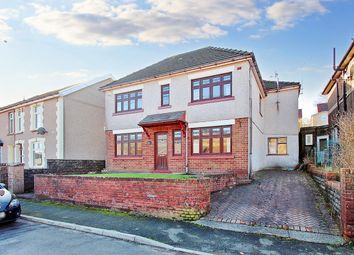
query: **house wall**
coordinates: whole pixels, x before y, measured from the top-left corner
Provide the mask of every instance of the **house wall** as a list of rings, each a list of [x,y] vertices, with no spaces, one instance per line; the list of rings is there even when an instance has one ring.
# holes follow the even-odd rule
[[[29,104],[23,107],[24,114],[24,132],[19,134],[11,135],[8,134],[9,127],[8,116],[9,111],[4,112],[0,113],[0,138],[4,143],[2,150],[2,157],[3,163],[8,163],[8,145],[14,145],[16,141],[23,141],[23,155],[25,164],[25,168],[30,168],[29,161],[30,156],[29,143],[30,139],[45,139],[45,158],[49,158],[56,159],[56,138],[57,134],[56,125],[56,105],[58,100],[59,99],[55,98],[39,102],[43,104],[43,118],[44,128],[46,129],[47,133],[43,135],[39,135],[31,130],[31,108]]]
[[[104,93],[98,90],[100,87],[109,83],[113,80],[110,78],[63,97],[63,113],[64,127],[62,140],[64,143],[62,156],[63,155],[65,159],[86,160],[104,160],[106,147],[105,142],[105,134],[104,130],[105,116],[105,111],[104,107],[105,103]]]
[[[170,79],[150,82],[140,85],[121,88],[106,92],[106,130],[113,130],[137,128],[137,124],[148,115],[160,113],[179,111],[186,111],[186,118],[189,123],[207,121],[222,120],[239,118],[248,116],[248,99],[246,95],[248,92],[248,61],[220,68],[216,68],[208,71],[197,72],[190,74],[183,74],[175,76]],[[225,73],[232,72],[232,93],[235,99],[228,101],[193,105],[189,105],[191,98],[191,79],[200,78]],[[143,112],[121,115],[115,115],[115,94],[136,90],[141,88],[143,92]],[[165,109],[158,109],[161,104],[160,93],[161,85],[170,83],[171,108]],[[242,70],[237,70],[240,66]]]
[[[284,168],[297,166],[298,162],[299,143],[298,138],[299,129],[297,124],[298,116],[298,98],[299,92],[297,88],[295,89],[283,90],[280,92],[269,92],[265,100],[264,123],[264,145],[265,149],[264,158],[264,167],[280,167]],[[287,137],[287,155],[268,155],[268,137]],[[279,108],[277,108],[277,100],[279,103]]]

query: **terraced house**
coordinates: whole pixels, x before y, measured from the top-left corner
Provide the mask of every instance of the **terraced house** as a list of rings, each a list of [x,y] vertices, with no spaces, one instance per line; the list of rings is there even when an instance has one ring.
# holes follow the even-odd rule
[[[298,100],[300,84],[295,82],[283,82],[263,81],[254,54],[250,52],[213,47],[207,47],[167,58],[159,62],[106,85],[101,88],[105,93],[106,109],[106,169],[125,172],[177,172],[206,173],[237,172],[240,177],[247,178],[252,172],[269,167],[294,167],[298,162]]]
[[[0,108],[0,163],[13,164],[24,164],[25,169],[40,169],[47,168],[47,161],[50,159],[55,160],[59,159],[72,160],[105,160],[104,113],[104,94],[98,90],[102,86],[113,81],[111,76],[105,76],[88,82],[49,92],[6,106]]]

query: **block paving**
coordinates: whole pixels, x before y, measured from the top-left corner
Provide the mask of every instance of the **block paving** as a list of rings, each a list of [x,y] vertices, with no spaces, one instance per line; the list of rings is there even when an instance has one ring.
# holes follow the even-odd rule
[[[212,194],[212,208],[210,214],[205,218],[210,220],[222,222],[252,225],[302,231],[340,235],[340,229],[337,221],[330,213],[326,203],[317,186],[307,173],[295,171],[271,170],[263,170],[256,173],[254,181],[250,184],[236,187],[217,192]]]

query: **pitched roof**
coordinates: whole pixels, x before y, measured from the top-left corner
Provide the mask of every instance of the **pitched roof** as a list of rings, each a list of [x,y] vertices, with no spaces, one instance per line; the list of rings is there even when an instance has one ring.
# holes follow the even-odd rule
[[[166,75],[183,71],[187,69],[198,67],[227,60],[235,59],[239,59],[247,57],[255,58],[252,52],[243,51],[234,49],[229,49],[209,46],[207,47],[184,53],[173,56],[165,59],[140,70],[130,74],[122,78],[102,87],[104,89],[115,87],[121,85],[139,81],[151,78],[155,78],[162,75]]]
[[[321,104],[317,104],[317,109],[318,113],[326,111],[328,111],[328,104],[326,103],[319,103]]]
[[[300,82],[293,82],[283,81],[279,81],[279,89],[282,89],[290,87],[297,86],[300,88],[301,86]],[[263,81],[266,91],[275,90],[277,89],[277,81],[273,81],[263,80]]]
[[[330,80],[327,84],[322,93],[323,95],[327,95],[332,89],[336,82],[336,78],[337,80],[340,76],[343,70],[348,66],[349,62],[353,59],[354,55],[354,40],[353,38],[350,46],[345,54],[342,59],[336,70],[333,74]]]
[[[18,102],[1,107],[0,108],[0,112],[1,112],[8,109],[35,101],[44,99],[48,97],[59,96],[65,96],[85,88],[95,84],[102,81],[110,79],[112,82],[113,78],[114,77],[110,74],[106,74],[108,75],[101,76],[91,80],[87,82],[76,84],[68,86],[58,89],[54,90],[41,94],[32,97]]]
[[[27,99],[25,99],[21,101],[1,107],[0,108],[0,112],[5,110],[8,109],[24,104],[34,101],[40,100],[45,98],[54,96],[59,95],[59,92],[64,89],[71,87],[72,86],[67,86],[67,87],[50,91],[42,94],[37,95]]]
[[[185,122],[185,111],[176,111],[178,112],[173,112],[158,114],[149,115],[139,122],[139,126],[146,127],[151,126],[164,124],[168,124],[180,122]]]

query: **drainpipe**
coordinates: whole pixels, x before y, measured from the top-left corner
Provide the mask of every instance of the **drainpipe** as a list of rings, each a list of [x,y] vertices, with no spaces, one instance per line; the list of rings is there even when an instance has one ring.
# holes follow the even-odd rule
[[[188,162],[188,124],[186,124],[185,129],[186,129],[185,134],[185,174],[188,174],[189,173]]]
[[[251,70],[253,66],[252,62],[250,60],[249,63],[249,70],[248,75],[249,81],[249,90],[248,88],[249,96],[249,131],[248,140],[249,154],[248,159],[249,157],[248,164],[248,174],[249,178],[251,178],[252,172],[252,155],[253,147],[252,140],[253,142],[252,131],[252,118],[253,114],[252,107],[252,91],[251,74]]]

